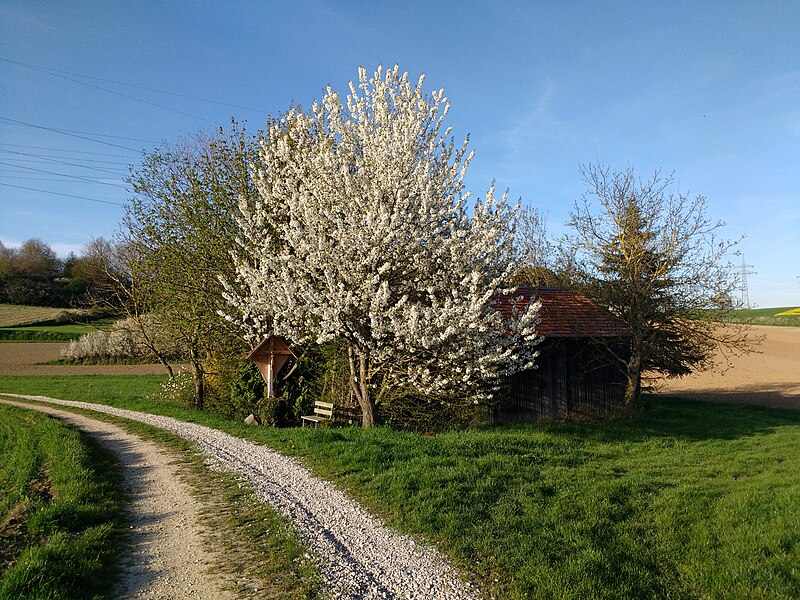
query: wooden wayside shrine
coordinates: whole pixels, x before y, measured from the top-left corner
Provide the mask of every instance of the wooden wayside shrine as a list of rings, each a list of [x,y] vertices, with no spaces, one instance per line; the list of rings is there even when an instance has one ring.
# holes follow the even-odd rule
[[[296,357],[282,338],[273,334],[271,334],[256,346],[250,353],[247,358],[256,364],[266,383],[266,396],[269,398],[274,397],[274,388],[275,378],[277,374],[283,367],[290,357]]]

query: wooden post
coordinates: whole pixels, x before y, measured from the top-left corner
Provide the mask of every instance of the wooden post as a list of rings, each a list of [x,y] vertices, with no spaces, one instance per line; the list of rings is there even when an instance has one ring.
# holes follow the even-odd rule
[[[274,397],[274,379],[275,375],[273,366],[274,364],[274,353],[270,352],[269,356],[269,360],[266,366],[267,370],[267,374],[265,378],[266,382],[266,397],[270,398]]]

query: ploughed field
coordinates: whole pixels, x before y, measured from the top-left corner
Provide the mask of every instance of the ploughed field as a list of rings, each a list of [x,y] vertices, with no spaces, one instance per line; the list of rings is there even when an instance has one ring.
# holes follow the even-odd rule
[[[711,371],[696,373],[686,377],[666,381],[658,391],[662,394],[719,402],[759,404],[767,406],[800,409],[800,327],[752,326],[751,330],[753,337],[764,336],[763,341],[756,348],[757,352],[729,359],[733,367],[722,373]],[[722,356],[717,356],[720,363],[724,360]]]
[[[75,375],[86,374],[109,375],[138,374],[165,374],[164,368],[158,364],[124,365],[54,365],[40,364],[60,359],[60,350],[67,344],[57,343],[0,343],[0,375]]]

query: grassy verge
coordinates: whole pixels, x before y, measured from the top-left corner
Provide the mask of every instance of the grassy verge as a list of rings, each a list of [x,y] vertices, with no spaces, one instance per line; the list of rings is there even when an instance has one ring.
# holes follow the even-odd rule
[[[725,322],[755,325],[782,326],[800,326],[800,314],[795,314],[782,316],[778,314],[791,310],[791,306],[782,308],[744,309],[730,311],[720,314],[719,320]]]
[[[161,375],[117,375],[113,376],[95,375],[84,375],[53,377],[49,376],[22,376],[0,375],[0,393],[9,392],[38,395],[45,395],[57,398],[103,403],[118,406],[127,406],[136,410],[145,410],[145,408],[134,408],[134,406],[149,407],[157,407],[159,403],[147,402],[145,397],[155,391],[166,378]]]
[[[800,598],[800,471],[796,468],[800,438],[800,412],[749,406],[718,405],[676,400],[654,400],[646,412],[614,423],[507,426],[429,436],[379,429],[286,429],[250,428],[215,415],[143,400],[109,378],[107,386],[118,391],[93,398],[119,406],[200,422],[301,457],[320,475],[334,480],[400,530],[424,535],[444,550],[464,573],[499,598],[566,598],[723,597]],[[70,379],[0,378],[0,390],[92,401],[93,391],[77,381],[66,383]]]
[[[0,599],[42,598],[57,599],[87,598],[107,593],[113,580],[113,568],[121,519],[121,496],[119,490],[119,467],[112,457],[89,439],[59,422],[46,416],[0,405],[0,510]]]

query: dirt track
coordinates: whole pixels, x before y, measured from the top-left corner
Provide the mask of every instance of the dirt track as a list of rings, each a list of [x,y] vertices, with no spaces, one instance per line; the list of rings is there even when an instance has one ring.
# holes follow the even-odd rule
[[[125,374],[165,374],[165,368],[157,364],[133,365],[100,365],[86,366],[48,365],[36,364],[60,359],[60,350],[67,344],[55,343],[0,343],[0,375],[69,375],[92,374],[114,375]]]
[[[722,374],[715,372],[696,373],[684,378],[668,381],[659,389],[659,393],[718,402],[759,404],[768,406],[800,409],[800,327],[779,327],[753,326],[751,331],[754,336],[766,336],[757,352],[732,359],[734,367]]]
[[[40,404],[4,400],[0,402],[46,413],[68,422],[92,436],[114,453],[123,465],[124,484],[130,499],[127,509],[130,526],[128,537],[131,546],[120,568],[120,582],[113,595],[117,598],[158,598],[164,600],[178,600],[195,597],[233,600],[236,596],[225,588],[234,585],[216,569],[212,570],[215,558],[202,542],[203,530],[200,504],[180,477],[175,455],[163,447],[144,440],[110,423]]]

